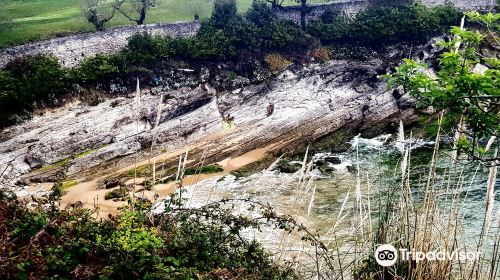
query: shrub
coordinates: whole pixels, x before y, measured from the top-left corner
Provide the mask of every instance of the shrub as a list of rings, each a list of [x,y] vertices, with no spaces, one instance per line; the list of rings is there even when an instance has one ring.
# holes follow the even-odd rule
[[[26,108],[30,107],[32,102],[31,98],[27,98],[18,93],[18,88],[20,87],[18,78],[17,80],[10,71],[0,70],[0,127],[12,124],[14,121],[12,114],[16,113],[20,113]]]
[[[326,11],[322,16],[320,21],[314,21],[309,24],[308,29],[308,33],[321,39],[322,40],[329,42],[337,41],[345,38],[348,33],[352,23],[351,19],[347,17],[340,13],[333,11]]]
[[[433,9],[433,17],[437,18],[439,26],[438,25],[439,30],[437,31],[443,31],[444,33],[444,29],[450,26],[457,25],[464,14],[457,9],[457,8],[452,5],[440,5],[442,6],[438,6]]]
[[[216,205],[211,208],[204,208],[191,211],[183,210],[147,218],[145,213],[138,211],[124,211],[117,217],[110,216],[105,220],[94,218],[91,211],[84,209],[46,211],[42,210],[30,211],[17,201],[0,192],[0,249],[0,279],[7,279],[126,279],[219,279],[217,273],[223,270],[225,275],[232,275],[231,279],[287,279],[296,278],[294,273],[288,269],[276,266],[257,242],[243,242],[240,235],[244,229],[257,226],[250,221],[245,221]],[[227,230],[227,225],[231,225],[231,230]],[[155,227],[150,219],[154,220]]]
[[[342,11],[337,9],[327,9],[320,17],[320,19],[322,23],[329,24],[337,23],[338,20],[343,17]]]
[[[254,1],[246,16],[250,24],[254,25],[253,34],[250,34],[253,40],[247,40],[252,42],[249,47],[255,47],[268,50],[271,49],[277,50],[286,48],[301,47],[306,46],[309,42],[305,41],[306,35],[300,26],[290,21],[278,19],[267,4],[259,1]]]
[[[445,32],[449,26],[459,21],[461,14],[457,9],[451,6],[441,6],[433,8],[429,8],[419,4],[415,4],[410,6],[398,5],[388,7],[384,6],[377,6],[361,12],[353,19],[348,18],[337,12],[330,11],[323,15],[320,20],[312,22],[308,29],[310,33],[326,42],[345,42],[368,43],[374,45],[406,41],[407,42],[425,42],[431,37]]]
[[[120,187],[118,188],[106,193],[105,196],[105,200],[115,199],[116,198],[121,198],[119,199],[126,197],[128,194],[128,189],[125,187]]]
[[[254,25],[241,16],[237,14],[236,0],[219,0],[214,2],[214,10],[210,19],[207,21],[202,22],[201,26],[196,36],[190,40],[186,40],[191,57],[197,59],[226,59],[231,58],[236,54],[236,50],[255,46],[255,29]]]
[[[67,92],[71,89],[71,82],[69,79],[67,70],[62,67],[57,58],[46,55],[35,55],[16,59],[10,62],[5,68],[5,70],[10,72],[12,76],[19,80],[17,92],[31,101],[49,101]]]
[[[275,14],[266,2],[260,1],[253,1],[251,6],[247,12],[246,17],[250,22],[254,24],[259,28],[264,28],[268,26],[277,19]]]
[[[459,19],[459,12],[450,6],[446,8],[428,8],[420,4],[416,4],[411,6],[401,6],[393,8],[382,7],[367,10],[357,15],[355,19],[351,37],[359,41],[364,41],[376,43],[385,42],[410,41],[421,42],[428,40],[430,37],[445,32],[454,21]]]
[[[122,58],[120,54],[99,54],[95,56],[87,58],[74,70],[76,77],[74,78],[84,83],[89,83],[93,82],[100,83],[109,82],[110,78],[111,79],[121,73],[120,61]]]
[[[156,46],[156,41],[154,37],[146,32],[144,32],[135,34],[128,39],[127,49],[127,53],[129,54],[128,58],[132,60],[142,61],[155,58],[157,49]]]
[[[217,29],[211,26],[205,25],[199,31],[196,37],[188,41],[188,52],[192,58],[198,59],[219,58],[223,59],[232,57],[235,53],[236,49],[231,38],[226,35],[223,30]]]
[[[300,27],[292,22],[277,19],[269,6],[262,2],[258,1],[254,1],[246,16],[242,17],[236,13],[236,2],[232,0],[224,0],[220,1],[216,1],[214,11],[211,18],[207,21],[203,22],[196,36],[187,42],[189,53],[192,58],[202,59],[211,58],[226,59],[234,57],[238,50],[245,49],[253,50],[256,49],[274,49],[293,48],[294,46],[303,47],[311,43],[303,38],[308,38]]]
[[[180,40],[165,36],[154,36],[148,33],[144,32],[133,35],[129,38],[126,51],[127,60],[131,63],[141,64],[141,63],[153,61],[157,59],[166,58],[183,51],[181,47],[178,43]]]
[[[195,167],[187,168],[184,173],[184,175],[206,174],[216,173],[225,171],[224,170],[220,165],[217,164],[213,164],[209,165],[200,167]]]
[[[269,54],[265,56],[264,61],[266,62],[273,74],[278,74],[284,70],[289,66],[292,64],[292,63],[282,56],[278,54]]]
[[[104,251],[111,252],[117,252],[114,254],[110,254],[106,265],[103,270],[103,276],[110,279],[124,279],[130,276],[132,271],[139,275],[148,276],[148,274],[162,272],[163,267],[161,258],[158,256],[161,250],[164,246],[164,241],[157,233],[156,229],[147,225],[145,216],[142,212],[131,211],[125,212],[115,221],[113,231],[110,233],[105,232],[96,236],[96,245]]]
[[[228,27],[235,21],[239,20],[239,16],[237,13],[237,9],[236,0],[214,0],[214,9],[210,18],[209,23],[214,26],[214,28],[220,29],[224,29]]]
[[[0,127],[12,124],[20,117],[28,116],[33,109],[38,104],[46,104],[51,105],[57,103],[57,98],[71,90],[72,84],[68,70],[64,69],[55,57],[44,55],[37,55],[18,58],[8,63],[4,69],[0,71]]]
[[[331,53],[329,49],[325,47],[321,47],[321,48],[314,49],[311,53],[311,56],[316,60],[320,62],[325,62],[331,59]]]
[[[281,49],[285,47],[293,47],[293,45],[302,45],[301,40],[305,35],[299,26],[291,22],[285,21],[274,21],[271,25],[267,33],[264,29],[262,33],[264,37],[262,47],[266,48],[277,49]],[[269,37],[266,37],[266,33],[270,35]]]
[[[416,1],[414,0],[371,0],[367,1],[369,5],[374,6],[407,6],[412,4]]]

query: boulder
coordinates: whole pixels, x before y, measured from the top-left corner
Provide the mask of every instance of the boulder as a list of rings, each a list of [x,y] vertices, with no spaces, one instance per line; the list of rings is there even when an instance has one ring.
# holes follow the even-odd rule
[[[328,156],[324,158],[324,161],[328,162],[335,165],[340,164],[341,164],[341,161],[339,157],[333,156]]]
[[[283,159],[279,161],[276,166],[276,169],[283,173],[294,173],[300,170],[301,168],[301,164],[295,163],[291,163],[288,161]]]
[[[117,187],[124,187],[125,185],[125,179],[121,178],[109,178],[105,180],[104,180],[101,185],[101,188],[108,189],[114,188]]]

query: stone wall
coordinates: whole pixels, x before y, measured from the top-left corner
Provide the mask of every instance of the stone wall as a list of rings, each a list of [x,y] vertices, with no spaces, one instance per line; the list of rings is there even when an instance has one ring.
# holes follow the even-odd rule
[[[317,19],[319,16],[327,10],[340,10],[351,16],[354,15],[367,7],[367,0],[340,0],[332,3],[322,4],[309,4],[310,10],[306,17],[306,21]],[[446,4],[451,4],[463,10],[469,10],[490,11],[494,9],[496,0],[416,0],[427,6],[436,6]],[[280,18],[291,20],[300,25],[300,20],[301,10],[300,6],[289,6],[287,7],[275,8],[274,11]]]
[[[4,66],[15,57],[33,54],[45,53],[54,55],[59,58],[61,62],[64,66],[71,67],[75,66],[86,57],[93,56],[100,53],[108,53],[118,51],[127,45],[127,39],[134,34],[141,32],[147,32],[156,35],[167,35],[175,37],[181,36],[185,37],[195,35],[199,27],[199,22],[182,22],[166,24],[165,23],[115,28],[101,32],[89,33],[74,35],[28,44],[13,47],[0,50],[0,67]]]
[[[431,6],[435,6],[445,4],[452,4],[461,9],[466,10],[490,11],[494,9],[496,0],[420,0],[424,5]]]
[[[309,5],[310,12],[306,15],[306,21],[308,21],[316,19],[327,10],[340,10],[344,12],[348,15],[354,15],[362,10],[366,8],[366,0],[341,0],[333,3],[323,4],[313,4]],[[275,14],[280,18],[293,21],[298,24],[300,24],[301,14],[301,10],[300,6],[288,6],[286,7],[279,7],[274,9]]]

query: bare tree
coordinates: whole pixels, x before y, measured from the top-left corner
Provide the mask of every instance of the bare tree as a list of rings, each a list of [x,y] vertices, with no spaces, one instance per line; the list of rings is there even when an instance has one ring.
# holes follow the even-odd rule
[[[281,7],[284,1],[285,3],[285,0],[284,0],[267,0],[265,1],[271,4],[273,8],[276,7]]]
[[[300,3],[301,21],[301,25],[304,30],[306,27],[306,17],[310,10],[307,4],[307,0],[294,0],[298,3]]]
[[[201,2],[201,3],[195,0],[187,0],[189,9],[191,14],[193,15],[195,20],[199,20],[201,16],[206,15],[210,13],[209,11],[211,8],[210,4],[207,2],[211,2],[212,1],[207,1]]]
[[[93,24],[97,31],[102,31],[106,29],[104,25],[114,17],[116,10],[117,5],[109,5],[106,0],[83,0],[83,5],[82,12],[85,17],[89,23]]]
[[[129,20],[135,22],[139,25],[143,25],[147,14],[147,12],[150,8],[155,7],[159,4],[157,0],[116,0],[115,5],[116,10],[118,11]]]
[[[306,18],[307,14],[311,11],[310,7],[308,7],[307,2],[307,0],[290,0],[300,4],[301,21],[301,25],[305,30],[306,26]],[[274,8],[278,7],[282,7],[282,4],[287,0],[265,0],[266,2],[271,3],[272,7]]]

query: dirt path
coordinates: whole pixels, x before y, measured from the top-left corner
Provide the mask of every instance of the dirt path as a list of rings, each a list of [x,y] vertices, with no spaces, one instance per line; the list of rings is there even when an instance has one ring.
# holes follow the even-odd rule
[[[84,207],[91,209],[98,207],[100,216],[104,217],[110,214],[115,214],[119,213],[119,207],[127,205],[127,202],[121,201],[105,200],[104,195],[114,189],[98,189],[98,182],[105,178],[132,170],[137,166],[151,165],[153,161],[160,162],[164,160],[176,158],[186,153],[190,147],[181,149],[163,154],[147,160],[122,168],[104,176],[100,176],[92,181],[84,182],[68,189],[63,196],[61,202],[61,207],[63,208],[72,203],[78,201],[82,202]],[[225,170],[220,173],[188,175],[183,180],[183,186],[193,185],[201,181],[212,177],[224,175],[261,159],[265,156],[266,152],[270,150],[271,145],[266,147],[253,150],[234,158],[229,157],[217,163]],[[178,184],[177,182],[170,182],[170,183],[157,185],[150,191],[143,191],[136,187],[136,192],[134,195],[139,196],[143,195],[153,202],[155,197],[160,198],[164,197],[175,191]],[[145,178],[136,178],[136,184],[141,183]],[[134,178],[126,182],[128,184],[134,184]]]

